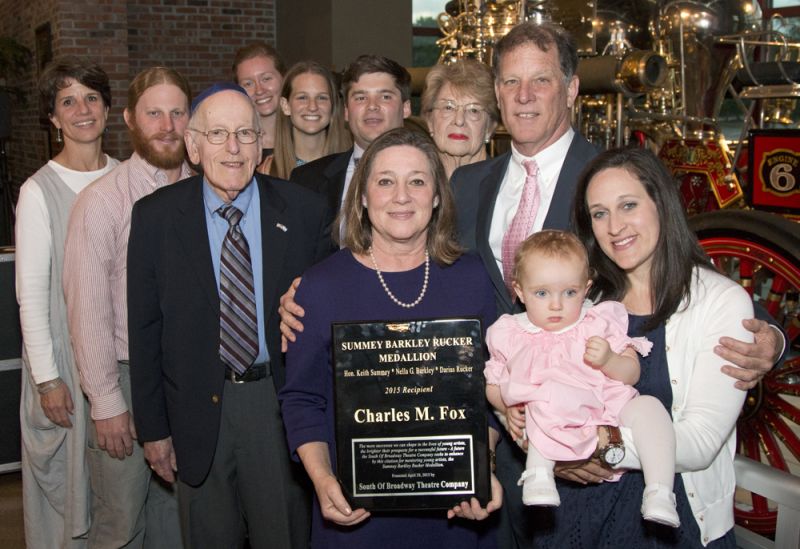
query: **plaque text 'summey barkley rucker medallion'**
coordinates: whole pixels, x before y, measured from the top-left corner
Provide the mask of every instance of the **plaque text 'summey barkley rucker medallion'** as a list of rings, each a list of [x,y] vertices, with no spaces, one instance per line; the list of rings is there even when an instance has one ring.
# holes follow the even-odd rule
[[[490,497],[484,369],[484,346],[480,323],[478,319],[436,319],[400,322],[336,323],[332,327],[335,379],[337,471],[345,493],[354,506],[375,510],[421,509],[445,509],[474,496],[485,506]]]

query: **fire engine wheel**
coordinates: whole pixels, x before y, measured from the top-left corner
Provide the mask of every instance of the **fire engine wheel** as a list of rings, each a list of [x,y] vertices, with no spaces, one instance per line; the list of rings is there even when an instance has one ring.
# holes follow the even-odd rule
[[[764,212],[739,210],[705,213],[691,218],[690,223],[702,246],[722,273],[737,281],[767,309],[784,327],[792,347],[785,363],[768,374],[759,385],[749,392],[737,425],[738,453],[785,471],[790,471],[786,458],[791,455],[796,462],[800,462],[800,358],[797,347],[800,324],[798,317],[798,293],[800,289],[800,226],[781,216]],[[737,503],[735,510],[736,523],[762,534],[774,534],[778,512],[760,495],[750,494],[751,503]]]

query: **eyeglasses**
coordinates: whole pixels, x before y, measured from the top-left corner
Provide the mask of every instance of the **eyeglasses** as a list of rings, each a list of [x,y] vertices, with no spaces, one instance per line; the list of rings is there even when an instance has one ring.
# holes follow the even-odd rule
[[[465,118],[473,122],[477,122],[481,120],[486,111],[482,106],[476,103],[460,104],[450,100],[440,100],[434,105],[433,110],[439,110],[445,119],[450,119],[456,116],[457,112],[461,109],[463,110]]]
[[[231,132],[225,129],[213,129],[205,132],[194,128],[187,128],[193,131],[198,132],[206,137],[209,143],[216,145],[226,144],[231,133],[235,135],[237,141],[241,144],[251,144],[256,142],[263,133],[251,128],[245,128]]]

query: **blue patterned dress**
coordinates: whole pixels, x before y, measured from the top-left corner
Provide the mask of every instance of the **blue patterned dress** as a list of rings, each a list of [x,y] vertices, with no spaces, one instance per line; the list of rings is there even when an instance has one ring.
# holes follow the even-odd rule
[[[680,474],[675,475],[674,489],[681,526],[676,529],[642,520],[640,511],[644,482],[642,471],[628,471],[619,481],[585,486],[562,480],[558,480],[558,489],[561,499],[561,506],[556,508],[536,508],[533,528],[535,547],[542,549],[584,549],[693,548],[702,549],[701,535],[690,506]],[[669,412],[672,406],[672,395],[666,355],[664,324],[644,334],[640,331],[648,317],[629,315],[629,336],[645,336],[654,344],[649,357],[641,358],[641,377],[635,387],[640,393],[657,397]],[[706,549],[736,549],[734,532],[732,528],[726,535],[708,544]]]

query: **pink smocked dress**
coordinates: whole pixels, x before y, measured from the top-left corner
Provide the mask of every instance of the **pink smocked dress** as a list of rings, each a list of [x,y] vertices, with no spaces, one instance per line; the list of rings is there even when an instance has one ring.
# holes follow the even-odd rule
[[[526,404],[526,433],[530,442],[545,458],[556,461],[579,460],[589,458],[597,447],[597,425],[619,425],[619,411],[638,393],[633,387],[612,379],[583,362],[586,340],[595,335],[607,339],[613,352],[620,353],[630,346],[646,357],[653,345],[646,338],[632,338],[627,336],[628,316],[624,307],[620,302],[606,301],[594,306],[587,300],[577,323],[557,332],[544,331],[531,323],[525,313],[501,316],[487,331],[487,345],[491,356],[485,367],[486,383],[499,385],[504,402],[509,405]]]

